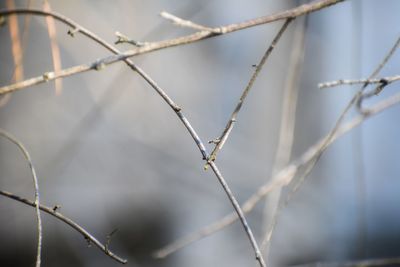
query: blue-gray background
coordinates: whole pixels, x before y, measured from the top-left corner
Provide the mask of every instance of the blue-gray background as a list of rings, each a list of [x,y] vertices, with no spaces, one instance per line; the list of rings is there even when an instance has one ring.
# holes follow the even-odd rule
[[[90,72],[63,79],[63,92],[57,96],[53,81],[17,92],[0,108],[0,127],[14,134],[27,146],[38,172],[42,202],[50,206],[60,203],[61,211],[102,240],[115,228],[119,229],[112,240],[111,249],[128,258],[130,266],[255,266],[253,252],[239,223],[182,250],[165,260],[153,260],[150,255],[155,249],[218,219],[233,209],[211,171],[205,172],[199,152],[176,116],[151,87],[121,62],[98,72]],[[372,119],[341,139],[328,149],[304,185],[280,215],[272,243],[271,262],[280,266],[318,261],[337,261],[366,258],[398,256],[400,241],[400,186],[398,161],[400,154],[398,115],[400,108],[396,107]],[[395,0],[367,1],[353,0],[310,15],[306,35],[305,58],[299,85],[299,100],[297,108],[293,160],[329,131],[356,88],[346,87],[318,90],[317,83],[330,80],[367,77],[381,60],[399,35],[400,2]],[[183,109],[203,140],[214,139],[220,134],[253,70],[252,65],[258,62],[282,22],[276,22],[185,46],[176,47],[133,58]],[[215,26],[233,23],[287,9],[298,5],[297,1],[226,0],[206,1],[93,1],[54,1],[49,1],[53,9],[73,19],[110,42],[115,41],[114,31],[118,31],[141,41],[157,41],[187,34],[193,31],[176,27],[157,15],[163,10],[205,25]],[[288,71],[294,28],[292,24],[261,73],[238,118],[238,122],[218,159],[221,169],[240,202],[244,201],[269,179],[277,143],[283,88]],[[0,266],[34,266],[36,237],[34,210],[14,201],[0,197]],[[44,215],[43,266],[119,266],[95,248],[88,248],[84,238],[51,216]],[[0,143],[0,188],[30,198],[34,197],[29,169],[15,146],[2,139]],[[25,77],[34,77],[52,69],[51,49],[44,17],[32,17],[23,60]],[[57,34],[63,67],[86,63],[110,54],[101,47],[79,34],[72,38],[66,34],[68,28],[57,22]],[[13,63],[9,30],[7,25],[0,28],[0,84],[5,85],[12,83]],[[248,217],[258,240],[262,237],[263,202]],[[399,74],[399,51],[381,72],[382,76]],[[386,89],[378,98],[388,97],[400,88],[395,84]],[[365,199],[360,198],[359,175],[365,180]],[[32,7],[42,8],[42,1],[32,1]],[[27,1],[16,1],[18,7],[27,7]],[[129,49],[129,45],[121,45],[122,50]],[[23,17],[19,17],[19,24],[23,26]]]

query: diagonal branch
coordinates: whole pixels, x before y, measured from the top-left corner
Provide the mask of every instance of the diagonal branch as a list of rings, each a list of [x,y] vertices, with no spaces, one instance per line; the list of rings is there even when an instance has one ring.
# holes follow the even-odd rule
[[[198,41],[244,29],[284,19],[293,18],[319,10],[343,1],[345,0],[322,0],[311,2],[286,11],[276,13],[272,15],[257,18],[238,23],[228,25],[214,28],[219,30],[219,34],[209,31],[199,31],[195,33],[181,37],[157,42],[148,43],[144,46],[135,48],[131,50],[111,56],[99,59],[94,62],[88,64],[84,64],[64,69],[58,72],[46,72],[40,76],[0,88],[0,95],[8,93],[34,85],[61,78],[89,71],[102,69],[103,67],[131,57],[166,48],[193,43]],[[0,16],[5,16],[13,14],[32,14],[40,16],[51,16],[68,24],[72,27],[77,25],[70,20],[59,14],[47,12],[40,10],[18,9],[12,10],[0,10]],[[86,35],[84,31],[78,27],[74,29],[83,33]]]
[[[127,263],[127,260],[119,257],[112,252],[104,245],[88,232],[84,228],[80,226],[76,223],[59,212],[58,211],[58,205],[52,208],[41,204],[37,206],[34,201],[29,200],[21,197],[12,193],[6,191],[0,190],[0,195],[7,197],[20,202],[29,206],[35,207],[39,207],[43,211],[62,221],[80,233],[88,242],[92,243],[110,257],[119,262],[125,264]]]
[[[252,76],[242,94],[223,131],[219,138],[217,139],[216,144],[210,155],[208,162],[215,161],[216,157],[218,153],[222,148],[229,136],[229,135],[233,128],[235,123],[237,120],[237,116],[240,111],[243,104],[255,81],[258,75],[277,44],[283,34],[292,20],[293,19],[289,18],[285,22],[280,29],[267,49],[260,61],[256,66],[256,68]],[[207,163],[205,167],[207,167]]]
[[[299,18],[296,22],[295,34],[292,41],[293,45],[289,65],[288,73],[283,90],[281,120],[277,147],[272,172],[274,174],[291,162],[290,161],[294,139],[294,133],[296,118],[296,111],[299,87],[300,87],[299,82],[301,75],[305,52],[305,41],[308,19],[307,14],[306,16]],[[264,236],[261,246],[268,261],[271,239],[278,216],[278,209],[281,198],[282,187],[271,193],[265,201],[264,226]]]
[[[176,104],[173,101],[146,73],[133,63],[130,59],[127,58],[123,60],[134,70],[148,82],[152,88],[156,90],[158,94],[162,97],[176,114],[182,122],[196,144],[197,145],[204,160],[209,158],[208,154],[203,143],[194,129],[188,120],[184,115],[180,107]],[[266,266],[257,243],[244,215],[236,199],[215,163],[211,165],[212,169],[231,202],[239,217],[242,223],[246,233],[255,252],[255,256],[261,267]],[[35,13],[44,14],[51,16],[60,21],[70,26],[74,27],[74,32],[80,32],[91,39],[105,47],[109,50],[118,55],[120,52],[111,45],[106,42],[80,25],[61,15],[53,13],[40,11],[35,11]]]
[[[296,160],[284,168],[270,179],[269,182],[260,187],[242,206],[244,214],[252,211],[258,202],[271,192],[290,183],[301,167],[308,165],[308,163],[312,162],[324,147],[326,148],[339,138],[347,133],[354,128],[358,126],[366,120],[394,106],[400,104],[400,94],[397,94],[376,104],[370,108],[368,113],[358,115],[345,124],[340,125],[337,129],[334,135],[330,138],[329,134],[313,145]],[[187,246],[192,243],[211,235],[221,230],[237,221],[238,217],[235,213],[230,213],[219,220],[193,233],[181,238],[166,246],[156,251],[154,254],[157,258],[163,258]]]

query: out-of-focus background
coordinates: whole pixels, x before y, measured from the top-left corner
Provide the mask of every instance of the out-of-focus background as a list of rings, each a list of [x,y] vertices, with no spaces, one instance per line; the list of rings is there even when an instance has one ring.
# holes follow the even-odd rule
[[[62,212],[102,241],[116,228],[109,248],[129,260],[128,266],[255,266],[254,254],[239,222],[162,260],[151,258],[155,250],[222,217],[232,211],[232,207],[211,171],[204,171],[201,157],[194,143],[176,116],[151,87],[121,62],[97,72],[90,72],[66,78],[58,86],[53,81],[0,97],[0,127],[14,134],[29,150],[38,173],[42,203],[51,206],[59,204]],[[399,107],[395,107],[368,121],[339,140],[327,150],[303,185],[280,214],[272,240],[270,263],[274,266],[285,266],[320,261],[340,261],[399,256],[400,236],[400,176]],[[353,0],[342,3],[309,15],[306,29],[304,59],[301,70],[292,159],[296,158],[328,132],[358,86],[321,90],[316,87],[319,82],[347,78],[366,78],[379,63],[400,34],[400,1]],[[192,44],[163,50],[133,58],[181,107],[204,141],[216,138],[222,130],[258,62],[283,22],[275,22]],[[66,15],[111,43],[116,40],[114,33],[118,31],[140,41],[157,41],[192,33],[191,29],[178,28],[157,15],[163,11],[209,26],[225,25],[295,7],[300,1],[224,0],[119,1],[88,0],[59,1],[47,0],[52,10]],[[237,124],[217,160],[223,173],[239,201],[243,202],[271,177],[278,140],[283,88],[288,74],[291,51],[298,45],[293,40],[296,27],[294,22],[280,41],[258,78],[239,115]],[[0,86],[11,84],[15,78],[31,78],[53,69],[52,50],[45,17],[18,16],[18,35],[21,41],[23,73],[16,76],[9,17],[0,28]],[[34,209],[0,196],[0,266],[34,266],[36,251],[36,224]],[[120,266],[96,248],[88,247],[82,236],[53,217],[44,214],[43,266]],[[0,189],[33,199],[33,189],[29,169],[18,149],[5,139],[0,139]],[[74,38],[67,35],[68,27],[56,21],[56,36],[63,68],[90,62],[111,53],[78,33]],[[247,216],[258,240],[263,237],[264,201]],[[0,8],[19,7],[43,8],[43,0],[20,1],[2,0]],[[399,50],[382,71],[380,76],[399,74],[400,54]],[[393,83],[377,99],[382,99],[396,92],[400,87]],[[128,50],[130,45],[119,45],[120,50]]]

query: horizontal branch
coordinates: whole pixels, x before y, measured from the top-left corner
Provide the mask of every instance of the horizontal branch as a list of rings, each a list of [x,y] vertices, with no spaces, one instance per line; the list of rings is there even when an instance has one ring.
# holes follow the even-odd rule
[[[242,206],[243,212],[247,213],[254,209],[257,203],[261,200],[268,194],[274,190],[282,187],[291,182],[299,169],[301,167],[313,160],[320,152],[322,147],[330,145],[340,137],[347,133],[354,128],[358,126],[367,119],[376,115],[396,105],[400,104],[400,94],[396,94],[389,98],[381,101],[368,109],[368,113],[360,114],[338,128],[333,136],[328,135],[323,138],[312,146],[300,157],[292,163],[288,165],[270,179],[269,182],[260,187]],[[158,258],[163,258],[192,243],[208,236],[225,228],[238,220],[236,213],[231,213],[221,219],[205,227],[200,230],[179,239],[155,252],[154,256]]]
[[[400,75],[396,75],[394,76],[390,76],[381,78],[369,79],[353,79],[355,80],[349,79],[342,79],[334,81],[319,83],[318,86],[321,89],[338,86],[343,85],[367,84],[389,84],[396,81],[400,80]]]
[[[172,39],[156,42],[145,43],[143,47],[137,47],[131,50],[115,55],[99,59],[92,63],[72,67],[56,72],[47,72],[37,77],[26,80],[21,82],[6,86],[0,88],[0,95],[8,93],[34,85],[92,70],[101,70],[106,66],[131,57],[166,48],[192,43],[209,38],[260,25],[284,19],[293,18],[319,10],[338,3],[345,0],[321,0],[305,4],[292,9],[267,16],[257,18],[234,24],[213,28],[213,32],[204,30],[188,35]],[[24,14],[29,13],[33,15],[46,16],[53,16],[53,14],[39,10],[16,9],[12,10],[0,10],[0,16],[5,16],[13,14]],[[215,33],[217,31],[220,33]]]
[[[88,242],[92,243],[101,250],[107,255],[117,261],[121,263],[126,264],[127,260],[120,257],[116,255],[112,252],[104,245],[88,232],[83,228],[73,221],[57,211],[58,207],[56,206],[52,208],[46,206],[42,204],[39,205],[39,209],[53,216],[67,224],[80,233]],[[7,197],[33,207],[37,207],[34,201],[29,200],[16,195],[12,193],[6,191],[0,190],[0,195]]]

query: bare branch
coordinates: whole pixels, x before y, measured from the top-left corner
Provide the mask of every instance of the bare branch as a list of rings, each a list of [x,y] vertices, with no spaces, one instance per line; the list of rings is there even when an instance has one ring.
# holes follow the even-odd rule
[[[278,142],[272,174],[274,174],[291,162],[289,161],[292,153],[292,149],[294,138],[294,131],[296,119],[296,114],[297,100],[299,88],[299,81],[301,74],[305,51],[305,38],[306,34],[308,17],[307,16],[299,18],[296,22],[295,34],[292,42],[293,44],[288,73],[283,91],[281,121],[279,133]],[[279,203],[281,200],[281,188],[271,193],[266,200],[264,220],[265,232],[261,246],[266,256],[268,262],[270,243],[275,225],[278,217]]]
[[[222,175],[219,171],[215,163],[216,162],[209,162],[209,164],[211,168],[217,177],[219,181],[223,187],[231,202],[242,224],[254,250],[256,259],[259,263],[261,267],[266,267],[262,254],[255,239],[251,229],[246,220],[244,213],[241,208],[239,204],[231,191],[228,185],[222,176]]]
[[[208,31],[199,31],[195,33],[181,37],[158,42],[149,43],[145,46],[136,48],[122,53],[96,60],[95,62],[72,67],[62,70],[56,73],[52,72],[48,72],[40,76],[0,88],[0,95],[8,93],[34,85],[46,82],[52,80],[69,76],[93,70],[97,70],[99,66],[106,66],[131,57],[150,52],[175,46],[187,44],[228,33],[284,19],[292,18],[313,12],[344,1],[345,0],[321,0],[305,4],[298,7],[271,15],[250,20],[239,23],[227,25],[228,26],[215,27],[221,32],[218,34]],[[0,16],[6,16],[12,14],[31,14],[43,16],[52,16],[62,21],[83,33],[86,32],[76,26],[76,23],[58,14],[45,12],[41,10],[13,9],[15,10],[0,10]]]
[[[115,44],[128,43],[133,45],[137,47],[141,47],[147,45],[147,43],[138,41],[131,39],[125,35],[117,31],[115,34],[117,37],[118,38],[116,42],[115,40]]]
[[[207,31],[212,32],[217,34],[221,33],[219,29],[212,28],[197,24],[191,21],[182,19],[171,14],[167,12],[164,11],[160,13],[160,16],[170,21],[171,21],[176,25],[181,27],[185,27],[197,30],[203,31]]]
[[[32,201],[21,197],[6,191],[0,190],[0,195],[7,197],[25,204],[34,207],[38,207],[43,211],[49,214],[67,224],[75,230],[82,234],[85,239],[88,240],[101,250],[107,255],[119,262],[124,264],[128,263],[126,259],[121,258],[110,251],[106,249],[105,245],[104,245],[88,232],[83,228],[76,223],[59,212],[59,206],[57,205],[53,207],[48,207],[44,205],[40,204],[39,206]]]
[[[141,75],[159,94],[167,103],[180,119],[197,145],[204,160],[209,158],[203,143],[196,132],[182,112],[180,107],[174,103],[172,99],[143,71],[133,63],[129,58],[123,59],[130,67]],[[250,228],[236,199],[229,188],[225,180],[215,164],[213,164],[212,168],[219,181],[223,187],[231,202],[238,214],[243,224],[245,231],[248,236],[252,246],[255,251],[255,256],[261,267],[265,266],[263,258]],[[116,54],[121,53],[109,44],[92,33],[80,25],[61,15],[54,13],[39,11],[34,11],[34,14],[38,14],[52,16],[62,22],[67,24],[75,29],[75,31],[79,31],[96,42],[100,44]],[[98,68],[99,65],[104,63],[98,62],[90,68]],[[47,73],[43,78],[48,79],[52,77],[51,73]],[[20,12],[23,13],[30,13],[29,9]]]
[[[244,90],[233,112],[232,113],[230,118],[218,140],[207,162],[215,161],[217,154],[222,148],[226,141],[234,125],[237,120],[237,116],[240,111],[243,104],[255,81],[258,75],[261,70],[277,44],[283,34],[292,20],[293,19],[287,19],[283,25],[280,29],[270,45],[267,49],[260,61],[256,66],[255,70],[252,76]],[[208,163],[205,166],[207,169]]]
[[[367,119],[376,115],[387,109],[399,104],[400,104],[400,93],[393,96],[376,104],[370,108],[370,112],[366,114],[361,114],[355,117],[345,124],[339,126],[334,135],[330,138],[329,134],[316,143],[312,146],[296,160],[292,164],[288,165],[270,179],[269,182],[260,187],[242,206],[243,213],[247,213],[254,209],[257,203],[264,198],[267,194],[276,189],[286,185],[292,180],[301,166],[304,166],[316,158],[316,157],[321,151],[321,149],[330,145],[340,137],[359,125]],[[231,213],[212,224],[203,228],[202,229],[175,241],[167,246],[155,252],[155,256],[159,258],[163,258],[192,243],[225,228],[233,223],[238,219],[236,213]]]
[[[318,87],[321,89],[343,85],[367,84],[389,84],[396,81],[400,80],[400,75],[396,75],[394,76],[390,76],[381,78],[369,79],[358,79],[354,80],[346,79],[335,80],[337,81],[326,82],[318,84]]]
[[[40,267],[41,263],[42,238],[43,235],[42,230],[42,223],[39,206],[40,202],[39,187],[38,180],[34,166],[29,153],[22,143],[12,135],[6,131],[0,128],[0,136],[4,137],[16,145],[20,149],[29,165],[31,172],[33,180],[34,188],[34,204],[36,208],[37,230],[38,237],[37,246],[36,267]]]

